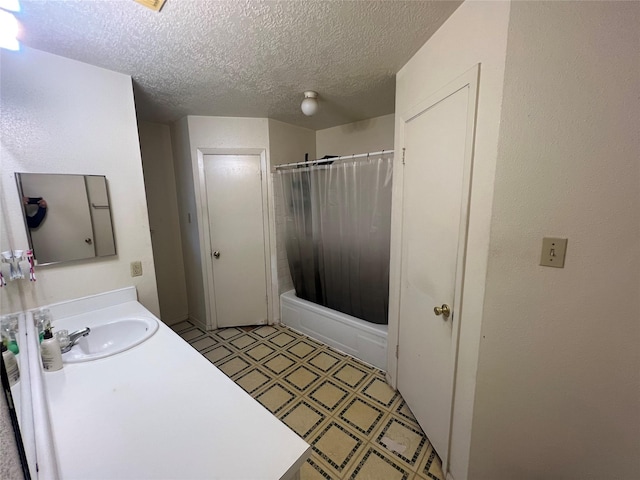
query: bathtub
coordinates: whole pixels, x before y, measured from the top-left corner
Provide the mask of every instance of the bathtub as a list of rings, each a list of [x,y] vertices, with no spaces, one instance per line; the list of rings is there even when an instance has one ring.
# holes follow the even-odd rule
[[[337,311],[332,310],[296,297],[294,289],[280,295],[281,317],[281,323],[293,329],[378,368],[386,371],[387,363],[387,340],[388,326],[371,323]]]

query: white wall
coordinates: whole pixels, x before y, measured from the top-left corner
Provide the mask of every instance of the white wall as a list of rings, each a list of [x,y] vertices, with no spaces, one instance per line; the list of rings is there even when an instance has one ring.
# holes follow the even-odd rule
[[[21,52],[0,52],[1,72],[0,86],[2,109],[0,113],[1,171],[2,192],[0,245],[2,250],[26,247],[27,243],[15,179],[13,172],[65,173],[107,175],[118,256],[37,268],[38,281],[34,283],[26,281],[9,282],[6,288],[0,289],[0,311],[5,312],[25,309],[132,285],[136,286],[141,303],[155,314],[159,314],[158,299],[145,196],[131,80],[128,76],[25,47]],[[144,276],[130,277],[130,261],[142,261]]]
[[[170,131],[168,125],[140,121],[138,126],[151,234],[158,289],[161,318],[168,325],[188,318],[188,309],[184,267],[178,212],[178,207]]]
[[[398,73],[396,81],[396,152],[402,148],[398,136],[402,127],[401,116],[408,109],[426,98],[477,64],[481,62],[476,140],[473,171],[465,281],[460,330],[458,367],[450,459],[450,470],[456,480],[466,479],[478,350],[489,242],[489,230],[498,139],[509,13],[509,2],[472,2],[464,2],[432,37]],[[391,250],[389,345],[396,345],[399,307],[402,189],[402,170],[401,157],[396,155],[394,170],[394,185]],[[395,385],[397,364],[394,348],[389,348],[388,374]]]
[[[395,114],[387,115],[316,131],[316,150],[318,158],[328,155],[347,155],[365,153],[393,149],[394,141],[394,130]],[[310,160],[314,158],[310,156]]]
[[[640,55],[640,6],[639,2],[514,2],[511,8],[502,119],[492,221],[491,244],[483,320],[471,454],[470,478],[485,479],[593,478],[626,479],[640,478],[640,139]],[[565,269],[539,267],[542,236],[569,237]]]
[[[269,119],[269,131],[270,157],[273,166],[281,164],[304,161],[307,152],[309,159],[316,159],[316,132],[308,129]],[[285,218],[282,187],[277,173],[272,173],[273,190],[274,218],[276,241],[276,255],[278,287],[278,295],[294,288],[288,265],[284,240],[285,236]],[[279,301],[277,307],[278,314],[276,320],[279,321]]]
[[[187,116],[172,125],[172,136],[175,168],[186,283],[190,317],[202,325],[206,324],[209,311],[216,307],[212,304],[214,300],[208,293],[210,280],[202,267],[202,260],[207,253],[208,220],[203,209],[205,190],[204,179],[200,176],[198,162],[203,153],[247,153],[248,149],[255,153],[260,150],[265,152],[269,169],[269,137],[268,122],[266,118],[246,118]],[[272,247],[272,261],[276,256],[274,239]],[[272,192],[267,193],[272,197]]]

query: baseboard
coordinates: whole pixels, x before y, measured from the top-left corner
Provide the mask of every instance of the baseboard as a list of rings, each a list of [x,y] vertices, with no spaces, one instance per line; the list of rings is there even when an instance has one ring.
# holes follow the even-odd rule
[[[195,325],[201,328],[202,330],[207,331],[206,323],[199,320],[199,319],[192,315],[189,315],[188,318],[189,321]]]
[[[186,320],[190,320],[190,318],[188,314],[183,314],[185,315],[180,315],[180,316],[169,319],[160,318],[164,324],[165,323],[167,326],[171,326]]]

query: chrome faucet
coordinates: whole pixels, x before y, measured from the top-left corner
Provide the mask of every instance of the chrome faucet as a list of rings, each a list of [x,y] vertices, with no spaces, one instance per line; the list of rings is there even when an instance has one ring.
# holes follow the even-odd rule
[[[61,353],[65,353],[71,350],[72,348],[77,342],[80,338],[89,335],[90,331],[90,327],[85,327],[85,328],[78,330],[74,332],[70,333],[68,337],[69,341],[67,345],[61,348]]]

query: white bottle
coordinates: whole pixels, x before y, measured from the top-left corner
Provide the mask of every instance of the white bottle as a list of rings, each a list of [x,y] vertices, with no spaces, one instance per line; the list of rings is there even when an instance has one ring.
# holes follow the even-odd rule
[[[1,349],[6,371],[9,381],[9,385],[12,386],[20,379],[20,374],[18,364],[14,354],[2,343]]]
[[[51,371],[56,371],[62,369],[63,365],[60,346],[58,341],[52,334],[51,330],[47,329],[44,334],[44,338],[40,345],[42,361],[44,370],[48,372]]]

